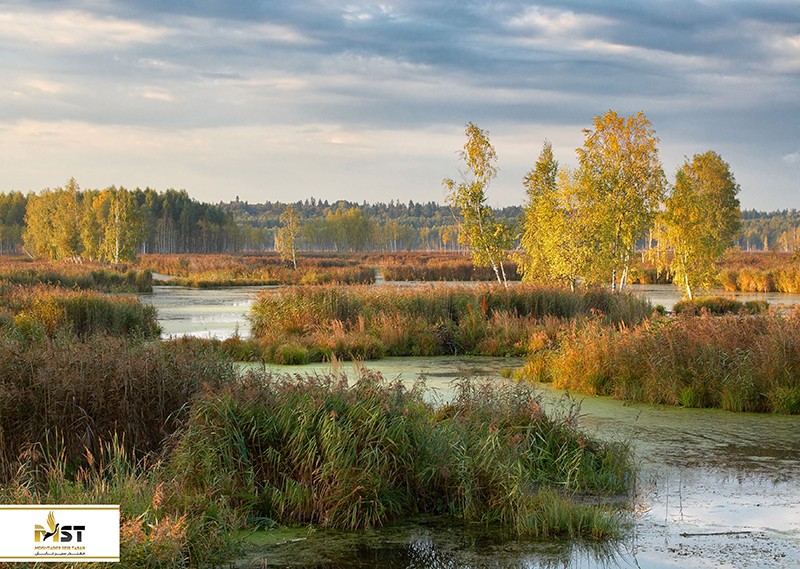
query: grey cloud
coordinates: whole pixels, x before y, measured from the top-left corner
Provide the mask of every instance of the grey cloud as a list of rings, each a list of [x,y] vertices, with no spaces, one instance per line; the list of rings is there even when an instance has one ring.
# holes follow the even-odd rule
[[[387,0],[383,8],[373,3],[317,1],[312,2],[132,0],[105,2],[69,0],[56,2],[20,1],[2,3],[6,13],[41,14],[76,14],[92,25],[95,42],[58,50],[41,43],[18,41],[24,30],[0,28],[0,74],[10,78],[0,89],[0,125],[20,121],[70,121],[168,130],[293,125],[335,124],[347,130],[410,130],[439,125],[457,130],[468,120],[480,120],[491,130],[494,125],[589,125],[592,116],[611,108],[627,113],[645,111],[662,137],[716,147],[749,148],[753,155],[793,156],[787,149],[797,148],[798,123],[786,118],[800,116],[797,99],[800,57],[774,40],[800,36],[800,15],[795,2],[601,2],[581,0],[535,5],[521,1]],[[102,37],[102,22],[112,22],[125,33],[115,39]],[[780,166],[797,169],[790,160],[776,160]]]

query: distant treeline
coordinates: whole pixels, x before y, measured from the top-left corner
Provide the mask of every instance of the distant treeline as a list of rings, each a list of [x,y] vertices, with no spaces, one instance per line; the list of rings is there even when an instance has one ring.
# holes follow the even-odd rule
[[[273,250],[280,217],[288,204],[279,202],[251,204],[237,199],[228,203],[208,204],[192,199],[185,190],[158,191],[150,188],[129,190],[112,186],[102,190],[81,190],[73,179],[65,187],[24,194],[20,192],[0,193],[0,254],[25,253],[38,257],[99,259],[111,262],[129,259],[140,253],[168,254],[183,253],[228,253]],[[458,226],[449,207],[432,202],[422,203],[393,201],[371,204],[340,200],[332,203],[312,198],[292,203],[302,223],[297,243],[299,249],[325,251],[358,251],[461,250],[458,240]],[[744,250],[800,251],[800,211],[793,209],[766,213],[747,209],[742,212],[742,233],[736,244]],[[514,206],[496,210],[498,219],[513,221],[520,219],[522,207]]]
[[[761,212],[753,210],[742,210],[742,233],[737,243],[742,250],[752,251],[756,250],[769,251],[792,252],[800,250],[800,211],[794,209],[769,212]]]
[[[297,243],[300,249],[320,251],[364,251],[461,250],[462,246],[458,244],[458,226],[450,208],[431,201],[424,203],[392,201],[388,203],[358,203],[341,200],[331,203],[313,198],[291,203],[300,219],[301,230]],[[241,230],[243,250],[270,250],[275,248],[275,233],[280,224],[280,216],[289,204],[278,202],[252,204],[238,200],[217,205],[225,211],[231,214]],[[499,218],[512,221],[520,218],[523,209],[518,206],[511,206],[496,211]]]

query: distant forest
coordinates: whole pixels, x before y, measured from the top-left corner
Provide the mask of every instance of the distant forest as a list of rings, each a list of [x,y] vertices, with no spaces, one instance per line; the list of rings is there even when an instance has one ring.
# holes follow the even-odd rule
[[[87,251],[100,252],[114,247],[93,247],[92,243],[109,242],[110,226],[121,224],[120,219],[129,225],[128,231],[116,231],[116,250],[134,253],[229,253],[273,250],[280,217],[288,204],[279,202],[252,203],[236,200],[228,203],[208,204],[190,198],[186,191],[112,188],[101,190],[81,190],[72,181],[65,187],[28,195],[18,192],[0,193],[0,254],[28,253],[34,256],[33,245],[58,238],[76,243],[75,248],[61,257],[78,256]],[[396,202],[368,204],[341,200],[333,203],[312,198],[293,203],[302,224],[297,246],[302,250],[335,251],[353,251],[462,250],[457,238],[458,225],[449,207],[434,203]],[[800,211],[793,209],[766,213],[753,210],[742,211],[742,231],[737,243],[739,249],[751,251],[766,250],[793,252],[800,250]],[[39,217],[68,217],[67,229],[76,232],[72,237],[55,237],[46,233],[60,230],[37,222],[36,231],[25,229],[41,210]],[[523,207],[515,206],[496,210],[498,219],[513,221],[521,217]],[[116,203],[125,204],[125,216],[114,215]],[[119,243],[120,235],[131,242],[126,248]],[[50,210],[42,210],[43,202],[49,202]],[[30,201],[37,202],[37,208],[28,207]]]

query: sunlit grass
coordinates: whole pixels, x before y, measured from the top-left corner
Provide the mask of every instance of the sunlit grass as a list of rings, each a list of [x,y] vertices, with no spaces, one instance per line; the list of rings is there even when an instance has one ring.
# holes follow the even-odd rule
[[[573,327],[563,333],[554,344],[534,353],[522,375],[536,381],[550,381],[557,387],[588,394],[611,395],[623,399],[692,407],[709,407],[737,411],[800,413],[800,310],[789,314],[702,316],[683,316],[671,318],[655,318],[637,326],[620,328],[607,327],[595,322]]]
[[[522,285],[506,288],[485,285],[481,286],[376,287],[342,286],[297,287],[265,292],[255,302],[251,314],[253,337],[260,344],[264,359],[312,361],[333,357],[369,359],[385,356],[469,354],[495,356],[518,356],[527,354],[532,336],[540,333],[545,322],[591,317],[612,323],[637,323],[651,313],[648,302],[629,296],[612,294],[599,289],[579,292]],[[307,355],[299,358],[284,355],[301,352]]]
[[[27,259],[0,257],[0,280],[11,284],[33,286],[42,284],[72,289],[93,290],[103,292],[117,292],[132,293],[152,291],[152,274],[147,270],[133,268],[126,264],[113,267],[87,261],[82,263],[38,261]]]

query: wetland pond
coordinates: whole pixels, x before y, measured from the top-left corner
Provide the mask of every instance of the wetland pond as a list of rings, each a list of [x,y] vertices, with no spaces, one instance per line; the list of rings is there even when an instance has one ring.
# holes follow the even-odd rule
[[[445,524],[436,519],[422,519],[368,531],[284,530],[264,531],[249,535],[246,555],[232,564],[239,567],[440,568],[516,567],[525,568],[624,568],[723,567],[740,569],[800,567],[800,417],[767,415],[628,404],[606,398],[582,397],[567,399],[564,393],[542,386],[543,397],[555,411],[576,401],[581,405],[580,428],[598,437],[631,443],[640,466],[633,511],[622,539],[598,545],[573,541],[543,541],[510,539],[489,527]],[[257,292],[252,288],[209,290],[157,287],[154,293],[141,298],[157,307],[165,335],[229,336],[236,332],[246,336],[250,329],[244,316]],[[452,393],[452,380],[466,376],[502,381],[501,371],[523,365],[523,359],[445,357],[437,358],[389,358],[364,364],[388,379],[398,378],[411,384],[422,375],[433,397],[445,401]],[[301,366],[267,366],[277,373],[322,373],[330,370],[330,363]],[[356,365],[341,362],[335,371],[357,374]],[[667,305],[663,298],[651,298],[652,303]]]

